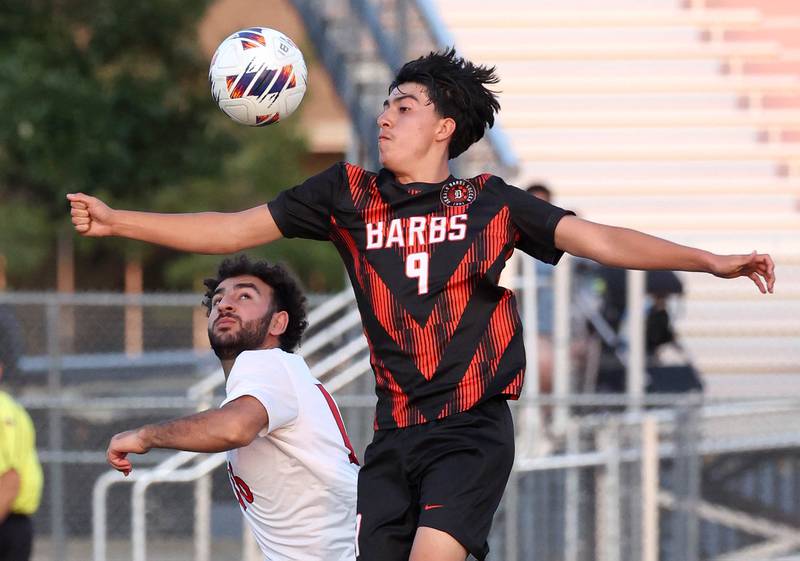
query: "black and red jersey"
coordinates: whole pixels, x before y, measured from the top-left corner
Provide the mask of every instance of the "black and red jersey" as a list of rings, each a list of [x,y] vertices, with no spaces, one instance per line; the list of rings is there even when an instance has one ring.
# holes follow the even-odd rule
[[[480,402],[499,394],[515,399],[521,392],[525,362],[521,324],[512,292],[498,285],[499,275],[515,247],[547,263],[555,264],[563,253],[554,246],[554,230],[559,220],[569,212],[551,205],[489,174],[463,180],[452,177],[441,183],[398,183],[392,173],[384,169],[377,174],[342,162],[284,192],[269,203],[270,212],[284,236],[328,240],[337,247],[351,279],[369,345],[377,392],[376,429],[386,429],[423,423],[469,409]]]

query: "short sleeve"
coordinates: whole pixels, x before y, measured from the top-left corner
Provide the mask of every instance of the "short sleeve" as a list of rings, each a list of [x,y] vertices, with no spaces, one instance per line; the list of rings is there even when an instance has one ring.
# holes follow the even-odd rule
[[[512,223],[520,235],[516,247],[542,262],[555,265],[560,259],[564,252],[555,246],[555,230],[558,223],[564,216],[574,215],[574,212],[563,209],[538,198],[523,190],[512,186],[505,185],[506,202],[510,210]]]
[[[19,464],[23,457],[24,435],[25,424],[26,420],[30,423],[27,413],[10,398],[4,395],[0,399],[0,435],[0,475],[12,469],[19,469]]]
[[[343,165],[341,162],[308,179],[301,184],[282,192],[274,199],[268,203],[269,210],[283,236],[289,238],[302,238],[320,240],[328,240],[329,234],[331,213],[336,195],[344,184],[344,172]]]
[[[0,475],[14,468],[15,464],[14,460],[16,456],[15,444],[16,440],[16,435],[15,426],[9,423],[5,419],[0,419],[3,425],[0,429]]]
[[[258,435],[263,436],[292,423],[298,415],[298,400],[296,390],[291,377],[291,372],[280,356],[269,351],[245,351],[238,356],[226,382],[226,399],[222,402],[221,407],[247,394],[258,400],[265,408],[269,418],[268,427]]]

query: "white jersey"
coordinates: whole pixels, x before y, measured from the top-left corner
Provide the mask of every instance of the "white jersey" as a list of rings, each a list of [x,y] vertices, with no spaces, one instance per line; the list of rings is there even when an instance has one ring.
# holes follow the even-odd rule
[[[353,561],[355,557],[357,462],[336,406],[329,394],[312,375],[302,357],[277,349],[244,351],[237,358],[226,383],[226,398],[222,405],[248,394],[263,403],[269,418],[268,425],[250,445],[227,452],[229,476],[242,511],[267,561]]]

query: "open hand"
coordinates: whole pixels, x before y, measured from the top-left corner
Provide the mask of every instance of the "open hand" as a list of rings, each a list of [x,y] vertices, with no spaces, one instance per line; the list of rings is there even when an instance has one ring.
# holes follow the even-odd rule
[[[72,222],[76,231],[83,236],[96,237],[108,236],[112,234],[110,226],[114,211],[107,205],[98,198],[81,193],[76,193],[72,194],[67,194],[67,199],[70,201]]]
[[[744,276],[750,278],[763,294],[772,293],[775,281],[774,268],[774,263],[769,254],[759,254],[755,251],[747,255],[739,255],[717,256],[714,261],[712,273],[716,276],[730,279]]]
[[[119,433],[112,437],[107,450],[107,460],[112,467],[127,476],[132,471],[132,463],[127,457],[129,453],[143,454],[149,451],[149,447],[145,443],[141,437],[139,430],[132,430]]]

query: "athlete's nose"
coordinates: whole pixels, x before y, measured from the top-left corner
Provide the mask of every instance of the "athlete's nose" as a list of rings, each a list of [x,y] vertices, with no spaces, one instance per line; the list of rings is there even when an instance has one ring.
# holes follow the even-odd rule
[[[235,302],[233,298],[227,296],[223,296],[220,300],[217,306],[219,310],[227,310],[225,311],[233,310],[235,306],[234,307]]]
[[[380,129],[391,127],[391,123],[388,117],[388,109],[384,109],[377,117],[377,123]]]

